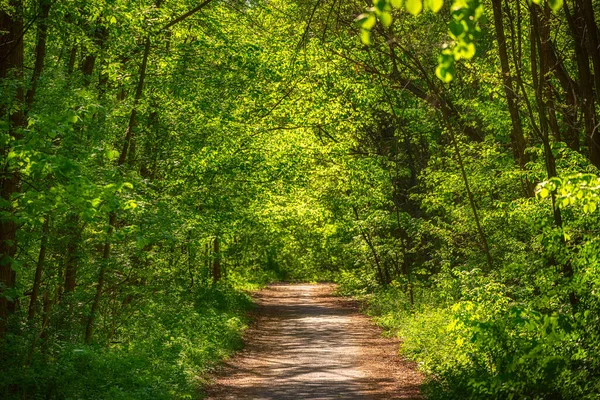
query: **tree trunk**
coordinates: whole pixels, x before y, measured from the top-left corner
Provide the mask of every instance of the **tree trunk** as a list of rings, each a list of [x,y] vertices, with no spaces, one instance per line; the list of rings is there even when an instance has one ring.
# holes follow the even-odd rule
[[[552,71],[563,89],[566,104],[562,106],[563,121],[566,125],[566,132],[560,137],[567,145],[571,150],[580,151],[579,134],[579,126],[577,118],[578,110],[578,95],[579,89],[577,84],[570,76],[562,61],[556,53],[556,47],[553,43],[549,42],[547,47],[548,51],[548,59],[550,63]]]
[[[216,283],[220,281],[222,273],[221,268],[221,258],[220,249],[219,236],[215,236],[213,243],[213,258],[212,273],[213,283]]]
[[[84,85],[87,86],[92,82],[92,76],[96,62],[97,55],[94,51],[85,56],[82,67],[82,71],[84,78]],[[106,39],[108,31],[101,23],[99,19],[98,19],[95,24],[93,36],[93,42],[98,48],[102,48]]]
[[[128,125],[125,134],[125,138],[122,150],[119,158],[118,165],[124,165],[127,160],[134,136],[134,129],[137,124],[137,109],[143,94],[143,90],[151,42],[149,34],[145,40],[145,44],[142,62],[140,69],[138,83],[135,94],[133,106],[131,111]]]
[[[33,103],[36,94],[37,84],[43,70],[46,54],[46,46],[48,26],[48,16],[52,4],[51,0],[39,0],[39,19],[37,37],[37,41],[35,51],[35,63],[33,73],[30,82],[30,86],[26,95],[26,109],[29,110]]]
[[[149,34],[146,38],[142,64],[140,68],[138,82],[133,106],[131,112],[123,146],[117,164],[117,168],[123,166],[126,162],[133,134],[133,129],[136,124],[137,109],[140,99],[142,98],[148,58],[150,49],[150,37]],[[93,328],[94,322],[101,298],[105,279],[106,268],[110,255],[110,237],[112,234],[116,220],[116,216],[115,212],[111,212],[109,216],[109,224],[106,241],[104,245],[103,255],[97,282],[96,287],[96,292],[86,327],[85,338],[86,343],[90,343],[93,333]]]
[[[594,84],[594,80],[589,63],[589,56],[588,49],[584,45],[587,41],[587,27],[585,23],[584,13],[579,1],[577,1],[572,14],[568,7],[566,0],[563,5],[566,17],[573,39],[578,69],[579,85],[579,95],[581,99],[582,107],[584,118],[584,126],[590,161],[597,167],[600,168],[600,143],[597,143],[594,139],[597,123],[597,117],[595,109]]]
[[[46,251],[47,247],[49,230],[49,216],[46,216],[44,220],[42,231],[42,235],[38,259],[36,266],[34,281],[28,312],[28,320],[30,321],[34,318],[36,310],[35,308],[36,306],[41,280],[43,270],[45,262]]]
[[[502,0],[492,0],[492,4],[496,36],[498,43],[498,49],[501,66],[504,91],[508,107],[512,125],[511,138],[511,142],[514,158],[522,169],[528,161],[525,152],[525,140],[519,113],[516,94],[513,85],[513,81],[509,63],[502,11]]]
[[[532,75],[538,108],[539,114],[541,139],[543,144],[548,178],[557,177],[557,172],[555,159],[551,149],[549,133],[548,131],[549,123],[547,116],[547,97],[550,95],[546,89],[547,85],[547,78],[549,70],[548,63],[548,52],[546,48],[549,42],[549,21],[550,11],[548,5],[542,10],[543,14],[542,19],[540,19],[538,6],[532,4],[531,9],[531,23],[532,27],[531,48],[531,61]],[[561,210],[556,206],[555,193],[552,193],[552,203],[554,220],[555,224],[558,228],[562,228],[563,224]],[[564,277],[568,279],[572,278],[574,274],[574,270],[570,261],[566,261],[561,266]],[[579,301],[575,293],[572,290],[569,294],[569,300],[572,306],[575,308]],[[537,56],[539,56],[539,74],[538,71],[538,60]],[[563,247],[565,245],[564,240],[562,240]]]
[[[365,241],[372,253],[374,259],[378,274],[379,280],[381,284],[386,285],[389,283],[386,279],[384,275],[383,269],[380,260],[379,255],[376,250],[369,235],[360,227],[359,228],[361,235]],[[358,213],[358,209],[354,206],[352,206],[353,211],[357,222],[360,222],[360,218]]]
[[[105,280],[106,269],[110,256],[111,242],[110,242],[116,219],[116,213],[110,212],[109,221],[106,236],[107,236],[103,247],[103,254],[96,286],[96,290],[88,320],[86,326],[84,343],[89,344],[92,338],[94,329],[95,318],[98,311]]]
[[[24,47],[22,37],[23,29],[22,0],[10,0],[9,5],[14,11],[9,15],[4,8],[0,9],[0,29],[3,33],[0,37],[0,84],[4,84],[3,79],[14,78],[18,81],[22,80],[23,74],[23,63]],[[16,303],[12,296],[7,297],[5,291],[14,288],[16,280],[16,273],[13,267],[13,258],[16,253],[17,246],[16,239],[17,225],[13,217],[9,216],[0,219],[0,289],[0,306],[0,339],[4,335],[6,328],[6,321],[9,315],[14,312]],[[15,90],[13,102],[15,110],[10,112],[8,124],[9,135],[16,140],[21,136],[20,130],[25,126],[24,107],[24,93],[21,81]],[[0,194],[5,204],[11,204],[13,195],[19,191],[20,181],[19,171],[11,169],[9,163],[4,163],[2,174]],[[6,145],[0,150],[4,158],[10,150],[10,145]],[[13,213],[12,206],[8,205],[1,210],[9,215]],[[5,115],[7,110],[2,108],[0,115]]]
[[[65,275],[64,294],[73,292],[76,286],[76,279],[78,264],[78,256],[80,235],[79,232],[79,216],[72,212],[67,218],[67,228],[70,233],[69,241],[67,245],[67,251],[65,263]]]
[[[593,66],[596,97],[596,101],[600,102],[600,41],[597,23],[595,20],[595,10],[591,0],[577,0],[578,6],[582,13],[582,17],[585,22],[585,30],[587,38],[586,42]],[[598,140],[598,141],[600,145],[600,140]]]

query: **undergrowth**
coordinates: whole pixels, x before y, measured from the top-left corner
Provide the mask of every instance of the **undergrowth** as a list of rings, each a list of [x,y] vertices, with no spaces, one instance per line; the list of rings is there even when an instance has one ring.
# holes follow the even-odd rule
[[[76,337],[47,337],[37,338],[32,335],[7,336],[6,351],[2,351],[2,370],[0,381],[0,398],[5,399],[102,399],[111,400],[156,399],[189,399],[202,398],[201,388],[204,378],[219,362],[228,357],[242,346],[241,337],[247,323],[246,314],[253,302],[245,289],[256,289],[262,285],[258,283],[242,285],[227,283],[197,285],[189,290],[176,290],[172,287],[165,290],[155,291],[153,295],[140,300],[134,312],[122,326],[115,327],[115,333],[90,346],[78,342]],[[29,361],[23,358],[34,341],[41,342],[41,350],[34,353]],[[14,394],[12,388],[19,388],[19,394]],[[56,330],[61,335],[65,330]]]
[[[415,362],[427,378],[421,389],[428,399],[442,400],[461,399],[597,399],[600,392],[600,383],[596,378],[600,367],[596,361],[598,349],[595,345],[598,335],[597,328],[589,329],[591,321],[596,318],[591,312],[571,314],[544,313],[525,303],[514,302],[505,286],[486,277],[481,287],[466,285],[474,280],[484,280],[483,275],[477,271],[456,274],[447,273],[439,278],[436,285],[415,287],[415,304],[411,306],[404,282],[394,281],[386,289],[366,284],[364,279],[347,272],[338,278],[340,294],[351,295],[362,300],[366,311],[388,334],[395,335],[401,340],[400,353]],[[461,292],[459,296],[449,294],[457,290]]]

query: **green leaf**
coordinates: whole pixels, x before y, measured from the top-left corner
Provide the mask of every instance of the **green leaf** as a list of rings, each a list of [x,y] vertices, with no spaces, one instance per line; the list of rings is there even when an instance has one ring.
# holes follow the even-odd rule
[[[456,37],[458,37],[464,33],[464,27],[461,21],[456,20],[452,20],[449,24],[449,29],[452,34]]]
[[[391,5],[395,8],[401,8],[402,6],[402,0],[391,0]]]
[[[364,29],[361,31],[360,37],[363,44],[368,45],[371,43],[370,37],[370,33],[368,30]]]
[[[443,4],[443,0],[426,0],[425,4],[427,9],[428,9],[436,13],[442,8]]]
[[[454,72],[455,72],[453,64],[449,66],[440,64],[436,69],[436,76],[441,80],[446,83],[448,83],[452,81],[454,76]]]
[[[107,159],[110,161],[112,161],[116,160],[119,156],[120,155],[119,151],[112,149],[108,149],[110,150],[106,150],[105,154]]]
[[[369,16],[362,21],[362,26],[361,26],[363,30],[367,30],[367,31],[371,29],[375,26],[377,20],[374,14],[369,14]]]
[[[476,50],[475,45],[472,43],[464,43],[462,46],[458,47],[459,54],[461,58],[467,59],[471,59],[475,54]]]
[[[558,12],[563,5],[563,0],[548,0],[548,3],[553,12]]]
[[[407,11],[413,15],[418,15],[422,10],[423,5],[421,0],[406,0],[406,2],[405,6]]]
[[[386,0],[375,0],[375,7],[378,11],[383,12],[388,6],[388,4]]]
[[[392,21],[392,17],[390,13],[388,12],[382,12],[379,16],[380,19],[382,24],[386,27],[388,27],[391,25]]]

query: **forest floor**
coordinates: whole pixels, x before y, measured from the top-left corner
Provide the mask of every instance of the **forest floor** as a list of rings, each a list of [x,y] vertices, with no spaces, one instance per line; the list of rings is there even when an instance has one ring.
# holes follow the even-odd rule
[[[216,375],[214,384],[208,388],[208,399],[246,399],[263,400],[312,399],[420,399],[419,386],[422,380],[413,363],[403,360],[397,356],[398,340],[382,337],[381,332],[367,317],[359,313],[356,303],[351,300],[334,296],[335,285],[329,284],[274,284],[259,292],[255,296],[258,306],[253,315],[253,323],[245,335],[245,349],[227,363]]]

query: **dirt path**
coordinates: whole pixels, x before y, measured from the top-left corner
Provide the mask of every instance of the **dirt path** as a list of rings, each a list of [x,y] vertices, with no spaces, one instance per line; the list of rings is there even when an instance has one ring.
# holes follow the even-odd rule
[[[398,344],[396,340],[381,337],[381,331],[370,322],[368,318],[360,314],[350,301],[332,296],[333,285],[294,285],[281,284],[270,286],[257,295],[259,306],[256,312],[256,324],[248,331],[246,349],[227,364],[216,379],[208,394],[209,399],[297,400],[304,399],[318,400],[325,399],[420,399],[418,387],[422,379],[411,363],[401,360],[396,354]]]

